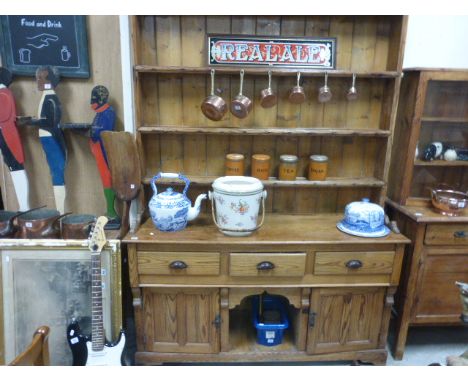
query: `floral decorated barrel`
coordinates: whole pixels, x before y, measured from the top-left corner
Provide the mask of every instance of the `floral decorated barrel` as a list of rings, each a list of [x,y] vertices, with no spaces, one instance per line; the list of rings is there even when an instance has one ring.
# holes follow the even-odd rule
[[[265,212],[264,204],[267,194],[261,181],[253,177],[237,176],[227,176],[218,178],[212,184],[213,191],[209,191],[209,198],[212,203],[212,212],[214,222],[222,233],[231,236],[245,236],[249,235],[262,226]],[[259,224],[258,220],[261,205],[262,207],[262,217]]]

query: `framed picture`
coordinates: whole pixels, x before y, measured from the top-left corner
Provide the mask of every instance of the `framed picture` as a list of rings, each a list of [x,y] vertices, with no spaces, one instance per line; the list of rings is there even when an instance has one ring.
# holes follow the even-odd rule
[[[6,240],[0,240],[3,299],[4,363],[8,364],[12,360],[27,347],[36,328],[42,325],[50,326],[49,343],[51,365],[72,365],[72,354],[66,339],[66,329],[72,319],[76,319],[85,335],[91,334],[91,255],[86,245],[87,241],[71,241],[57,240],[62,246],[54,245],[54,241],[40,239],[36,242],[47,242],[40,246],[26,245],[29,240]],[[101,261],[103,296],[103,313],[105,333],[108,340],[113,340],[118,336],[122,321],[121,288],[120,241],[110,240],[101,254]],[[20,245],[5,246],[5,242],[15,242]]]
[[[0,49],[3,66],[8,68],[13,73],[19,75],[34,76],[38,66],[49,65],[57,67],[63,77],[89,78],[90,75],[86,23],[86,16],[54,15],[49,16],[45,15],[12,15],[0,17]]]

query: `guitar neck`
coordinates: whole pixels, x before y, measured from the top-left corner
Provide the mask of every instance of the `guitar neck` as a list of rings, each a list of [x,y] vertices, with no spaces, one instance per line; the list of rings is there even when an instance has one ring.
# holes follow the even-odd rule
[[[92,294],[92,349],[95,351],[99,351],[103,349],[105,342],[105,338],[103,322],[103,313],[102,290],[101,263],[101,252],[91,252],[92,278],[92,286],[91,290]]]

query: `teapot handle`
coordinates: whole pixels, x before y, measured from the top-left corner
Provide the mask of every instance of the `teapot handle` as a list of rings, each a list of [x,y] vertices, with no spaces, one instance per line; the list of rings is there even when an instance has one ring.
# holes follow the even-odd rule
[[[157,188],[155,183],[158,179],[163,178],[174,178],[179,179],[185,182],[185,186],[183,192],[184,196],[186,193],[189,187],[190,183],[189,179],[185,176],[183,174],[173,173],[161,173],[161,172],[152,178],[151,183],[152,188],[154,193],[157,194]]]

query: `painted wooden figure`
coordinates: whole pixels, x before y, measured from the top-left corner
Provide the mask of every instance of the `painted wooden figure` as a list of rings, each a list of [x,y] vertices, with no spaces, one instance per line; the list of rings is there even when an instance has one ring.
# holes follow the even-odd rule
[[[120,226],[120,220],[114,208],[115,197],[115,193],[112,187],[112,181],[106,154],[101,137],[101,133],[105,131],[113,131],[115,127],[115,122],[116,116],[113,107],[108,103],[109,91],[105,86],[99,85],[92,88],[90,104],[92,109],[96,112],[91,128],[89,144],[97,164],[104,190],[107,206],[107,217],[110,219],[106,226],[107,229],[118,229]]]
[[[52,179],[54,195],[57,210],[64,214],[64,204],[66,195],[64,174],[67,154],[64,136],[60,127],[61,113],[61,105],[58,97],[54,90],[59,83],[60,77],[58,70],[54,67],[48,66],[42,66],[37,69],[36,76],[38,90],[42,91],[42,96],[38,110],[38,118],[31,120],[30,124],[35,125],[39,127],[39,136],[49,167]]]
[[[17,129],[16,120],[16,106],[13,94],[8,87],[12,81],[12,73],[7,69],[0,66],[0,148],[5,163],[8,167],[11,175],[18,201],[20,210],[25,211],[29,209],[29,185],[26,173],[24,169],[24,154],[20,136]]]

